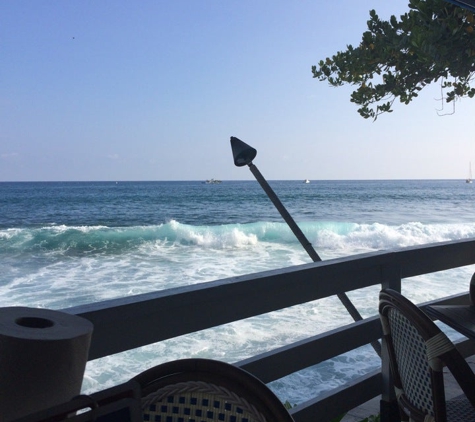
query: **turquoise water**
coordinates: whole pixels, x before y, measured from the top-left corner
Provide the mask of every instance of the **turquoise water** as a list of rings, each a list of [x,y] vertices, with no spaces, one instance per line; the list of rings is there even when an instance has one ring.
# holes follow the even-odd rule
[[[102,182],[0,183],[0,299],[3,306],[27,306],[60,309],[82,304],[312,262],[256,181],[227,181],[211,185],[196,181],[185,182]],[[273,181],[269,183],[323,260],[378,250],[473,237],[475,233],[475,187],[461,180],[413,181],[310,181]],[[334,297],[157,344],[90,362],[87,369],[84,390],[90,392],[125,380],[148,367],[166,360],[184,357],[210,357],[232,362],[309,336],[352,321]],[[376,367],[379,363],[371,348],[363,349],[271,384],[280,397],[297,402],[303,400],[308,392],[317,393]],[[461,268],[448,273],[429,275],[405,282],[404,293],[417,302],[466,290],[473,268]],[[361,292],[351,292],[349,296],[363,315],[373,314],[376,309],[377,288]]]

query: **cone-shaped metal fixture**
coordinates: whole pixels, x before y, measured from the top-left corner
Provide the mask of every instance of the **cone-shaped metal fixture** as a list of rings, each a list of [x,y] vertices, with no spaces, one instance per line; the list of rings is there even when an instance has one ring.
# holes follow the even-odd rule
[[[256,155],[257,151],[242,141],[235,137],[231,137],[231,144],[235,165],[239,167],[247,165],[259,183],[297,238],[314,262],[322,261],[313,247],[299,227],[295,222],[282,203],[258,169],[252,162]],[[338,297],[355,321],[363,320],[358,311],[345,293],[339,293]],[[381,346],[376,339],[371,343],[378,355],[381,355]],[[474,277],[474,286],[475,284],[475,275]]]
[[[257,150],[235,137],[231,137],[230,141],[233,153],[234,163],[237,167],[248,165],[250,164],[257,154]]]

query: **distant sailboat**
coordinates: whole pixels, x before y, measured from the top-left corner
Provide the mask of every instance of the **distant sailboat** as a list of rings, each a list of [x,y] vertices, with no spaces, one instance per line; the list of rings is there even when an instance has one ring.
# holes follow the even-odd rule
[[[310,180],[309,179],[305,179],[304,182],[306,184],[310,183]]]
[[[466,178],[466,183],[472,183],[472,176],[471,163],[470,161],[469,168],[469,175],[467,179]]]

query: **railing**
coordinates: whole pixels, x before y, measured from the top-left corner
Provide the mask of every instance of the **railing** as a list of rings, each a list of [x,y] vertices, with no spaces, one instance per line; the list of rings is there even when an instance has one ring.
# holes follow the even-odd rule
[[[83,316],[93,322],[94,330],[89,358],[91,360],[194,332],[292,306],[375,285],[385,288],[390,287],[399,291],[404,278],[475,264],[475,239],[470,239],[354,256],[231,278],[200,284],[70,308],[62,311]],[[381,338],[380,320],[374,316],[236,363],[267,383],[360,347]],[[377,396],[382,395],[382,420],[390,420],[384,409],[390,408],[394,398],[389,382],[389,369],[383,353],[382,369],[350,382],[344,386],[294,407],[291,412],[296,421],[328,421]],[[444,299],[443,303],[467,301],[467,294]],[[459,346],[467,354],[467,342]]]

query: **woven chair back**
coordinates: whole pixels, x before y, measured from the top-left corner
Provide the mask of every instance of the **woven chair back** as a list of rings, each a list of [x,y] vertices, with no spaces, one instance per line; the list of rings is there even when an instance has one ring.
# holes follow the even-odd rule
[[[205,359],[185,359],[166,363],[150,369],[134,378],[140,385],[142,389],[142,409],[144,421],[159,421],[176,422],[189,421],[258,422],[293,422],[292,418],[283,404],[267,386],[251,374],[235,366],[217,361]]]
[[[454,345],[432,320],[418,307],[399,293],[390,289],[380,291],[379,315],[382,323],[384,343],[387,349],[397,398],[401,410],[414,421],[428,421],[445,422],[447,418],[448,403],[451,419],[457,412],[457,405],[460,411],[468,412],[473,416],[475,407],[475,376],[467,363],[457,350]],[[443,374],[443,369],[446,365],[463,391],[464,410],[460,405],[461,401],[446,401]],[[456,420],[470,420],[461,418]]]
[[[433,375],[433,371],[430,367],[427,358],[427,348],[423,339],[415,328],[410,322],[398,309],[393,308],[387,310],[387,316],[390,328],[390,340],[394,349],[394,355],[400,380],[400,394],[404,394],[406,400],[423,413],[433,416],[435,415],[432,379]],[[439,410],[445,412],[444,408]],[[435,378],[433,382],[438,382]]]
[[[434,338],[439,338],[451,345],[449,341],[436,325],[416,306],[402,295],[394,291],[387,289],[380,293],[379,311],[383,328],[383,334],[388,351],[396,394],[401,409],[415,421],[424,421],[426,417],[430,417],[437,421],[446,421],[446,406],[442,367],[442,362],[438,356],[429,356],[428,341]]]

